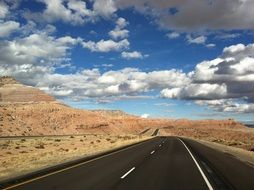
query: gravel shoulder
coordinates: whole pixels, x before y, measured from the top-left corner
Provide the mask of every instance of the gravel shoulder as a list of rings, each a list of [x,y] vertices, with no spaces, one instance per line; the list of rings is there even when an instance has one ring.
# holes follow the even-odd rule
[[[66,162],[73,160],[82,158],[94,155],[115,149],[124,146],[142,141],[151,138],[147,136],[127,135],[98,135],[94,135],[70,136],[31,138],[8,139],[0,141],[0,181],[16,177],[23,175],[45,168]]]

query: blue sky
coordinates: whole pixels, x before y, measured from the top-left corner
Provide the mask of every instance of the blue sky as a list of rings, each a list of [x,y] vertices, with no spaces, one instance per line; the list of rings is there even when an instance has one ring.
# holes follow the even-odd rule
[[[254,4],[252,0],[230,2],[225,0],[219,1],[212,0],[208,1],[195,0],[191,3],[187,1],[139,0],[135,1],[123,0],[58,0],[54,1],[46,0],[31,1],[27,0],[21,1],[3,0],[0,4],[0,74],[13,76],[18,80],[28,85],[35,86],[54,96],[58,99],[72,106],[87,109],[120,109],[129,113],[152,117],[201,119],[208,118],[220,119],[227,118],[233,118],[243,121],[253,120],[254,106],[254,50],[253,37],[254,21],[252,17]]]

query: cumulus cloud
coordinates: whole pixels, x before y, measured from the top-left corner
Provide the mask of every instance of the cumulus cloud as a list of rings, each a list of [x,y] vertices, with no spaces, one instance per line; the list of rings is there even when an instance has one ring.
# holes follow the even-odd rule
[[[254,44],[245,45],[243,44],[238,44],[227,47],[225,47],[221,56],[215,59],[208,61],[204,61],[196,65],[195,70],[187,74],[191,81],[190,84],[175,88],[167,88],[161,91],[161,96],[167,98],[172,98],[190,100],[199,100],[210,107],[220,110],[229,111],[250,112],[252,109],[252,103],[254,99]]]
[[[190,31],[205,30],[224,29],[228,30],[235,29],[250,29],[254,28],[254,21],[252,17],[254,1],[250,0],[236,0],[232,1],[228,0],[218,1],[210,1],[196,0],[192,1],[186,0],[173,0],[169,1],[161,0],[139,0],[135,1],[127,0],[116,0],[116,6],[121,9],[129,7],[134,7],[138,11],[142,13],[152,15],[160,26],[171,30]]]
[[[116,26],[115,29],[110,31],[109,34],[110,37],[116,40],[119,39],[127,38],[129,33],[129,31],[123,28],[125,27],[129,24],[128,23],[124,18],[118,18],[116,22]]]
[[[23,81],[29,82],[29,84],[35,85],[36,81],[40,80],[40,77],[45,75],[45,73],[51,73],[54,71],[54,67],[64,63],[69,61],[68,56],[68,52],[72,46],[78,43],[80,39],[75,39],[69,36],[57,38],[50,36],[44,33],[40,33],[36,34],[32,34],[25,37],[18,37],[13,40],[2,40],[0,44],[0,71],[1,75],[12,75]],[[35,80],[35,82],[31,81]]]
[[[49,22],[62,21],[67,23],[76,25],[80,25],[84,24],[88,22],[93,22],[99,18],[100,17],[106,18],[110,18],[114,13],[117,10],[114,5],[114,1],[112,0],[92,0],[92,8],[88,8],[88,6],[86,2],[81,0],[53,0],[55,1],[47,0],[37,0],[46,5],[46,8],[42,11],[44,12],[37,12],[25,11],[24,16],[26,18],[29,20],[44,21]]]
[[[18,22],[12,21],[7,21],[5,22],[0,22],[0,37],[7,37],[13,32],[19,29],[20,25]]]
[[[219,100],[202,100],[196,101],[197,104],[203,106],[207,106],[213,109],[218,112],[224,112],[241,113],[253,113],[254,111],[254,104],[252,103],[246,103],[232,99],[223,99]]]
[[[197,100],[204,99],[216,99],[225,97],[227,94],[227,88],[225,84],[220,85],[216,84],[202,83],[204,84],[190,84],[187,86],[182,87],[178,88],[167,89],[163,89],[161,92],[162,97],[168,98],[183,99],[199,99]]]
[[[124,51],[124,52],[121,53],[121,57],[125,59],[142,59],[149,56],[146,54],[147,55],[142,55],[142,53],[137,51],[129,52]]]
[[[120,41],[106,40],[101,40],[97,42],[90,41],[84,42],[82,42],[82,46],[94,52],[103,52],[116,51],[120,51],[124,49],[128,49],[130,44],[128,40],[126,39],[124,39]]]
[[[117,7],[116,9],[114,0],[93,0],[94,2],[94,3],[93,7],[95,12],[100,15],[106,17],[110,17],[115,11],[116,13]]]
[[[137,97],[141,93],[147,92],[156,89],[160,89],[166,87],[175,87],[182,84],[180,82],[176,83],[172,82],[176,79],[182,82],[188,80],[184,74],[176,70],[162,71],[150,72],[146,73],[134,68],[126,68],[121,70],[115,71],[109,71],[102,73],[97,69],[87,70],[73,74],[59,74],[53,73],[45,75],[44,78],[40,78],[40,82],[34,84],[49,93],[55,95],[60,95],[65,96],[65,94],[72,98],[79,99],[90,98],[101,99],[105,99],[108,101],[117,97],[121,97],[125,96],[132,97]]]
[[[110,37],[116,40],[119,39],[127,38],[129,33],[129,31],[125,29],[121,30],[119,29],[115,29],[109,32]]]

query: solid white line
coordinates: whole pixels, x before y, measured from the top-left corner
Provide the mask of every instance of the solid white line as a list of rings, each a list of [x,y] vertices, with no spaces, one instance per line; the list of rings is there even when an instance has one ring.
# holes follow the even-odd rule
[[[152,154],[156,151],[153,151],[149,154]]]
[[[134,167],[131,169],[120,178],[123,179],[136,168]]]
[[[213,190],[213,188],[208,179],[205,175],[198,163],[189,149],[186,145],[182,140],[178,138],[185,147],[189,153],[197,167],[206,183],[209,189],[209,190]]]

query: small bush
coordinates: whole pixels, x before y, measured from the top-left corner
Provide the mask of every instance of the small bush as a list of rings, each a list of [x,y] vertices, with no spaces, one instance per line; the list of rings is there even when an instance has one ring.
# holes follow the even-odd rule
[[[40,149],[44,149],[45,147],[43,143],[39,143],[36,147],[35,145],[35,148]]]

